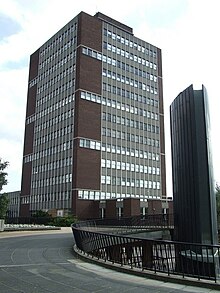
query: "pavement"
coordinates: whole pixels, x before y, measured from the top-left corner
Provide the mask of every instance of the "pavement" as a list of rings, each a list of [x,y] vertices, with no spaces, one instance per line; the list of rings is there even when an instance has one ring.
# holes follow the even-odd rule
[[[119,272],[84,261],[75,257],[72,249],[74,241],[71,228],[61,228],[61,230],[40,231],[4,232],[0,232],[0,293],[45,293],[49,292],[58,293],[73,293],[94,293],[106,292],[104,293],[127,292],[143,293],[150,292],[154,293],[189,292],[187,293],[206,292],[214,293],[220,291],[212,289],[175,284],[146,278]]]

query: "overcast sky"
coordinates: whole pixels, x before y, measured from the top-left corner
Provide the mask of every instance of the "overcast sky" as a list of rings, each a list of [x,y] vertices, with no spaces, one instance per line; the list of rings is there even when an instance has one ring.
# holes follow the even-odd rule
[[[175,97],[190,84],[194,84],[194,89],[200,89],[203,83],[208,90],[211,117],[213,157],[215,180],[220,183],[220,157],[219,153],[220,145],[219,133],[220,99],[219,91],[220,45],[219,35],[220,19],[219,15],[220,7],[220,1],[216,0],[138,0],[134,1],[104,0],[16,0],[0,0],[0,99],[1,103],[0,122],[0,158],[9,161],[10,165],[7,170],[8,174],[8,185],[4,188],[5,192],[20,190],[24,131],[28,77],[29,56],[61,28],[82,10],[92,15],[99,11],[133,28],[134,35],[162,49],[165,120],[167,179],[168,196],[172,196],[171,163],[169,113],[169,107]]]

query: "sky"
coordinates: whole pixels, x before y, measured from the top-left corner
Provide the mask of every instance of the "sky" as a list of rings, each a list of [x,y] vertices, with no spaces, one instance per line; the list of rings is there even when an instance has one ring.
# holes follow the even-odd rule
[[[9,161],[9,166],[6,170],[8,174],[8,184],[3,188],[4,192],[20,190],[21,180],[23,145],[26,105],[28,77],[29,56],[35,51],[54,34],[81,11],[88,13],[92,15],[99,11],[133,28],[134,35],[162,49],[163,81],[163,87],[165,118],[166,157],[167,175],[167,195],[172,197],[172,180],[170,135],[169,106],[178,94],[190,85],[194,84],[194,89],[201,89],[203,83],[208,91],[211,121],[212,149],[215,181],[220,183],[220,159],[219,118],[220,100],[218,88],[220,61],[220,42],[219,35],[220,19],[219,15],[220,1],[216,0],[139,0],[133,1],[117,0],[82,0],[78,1],[68,0],[0,0],[0,117],[0,157],[5,161]]]

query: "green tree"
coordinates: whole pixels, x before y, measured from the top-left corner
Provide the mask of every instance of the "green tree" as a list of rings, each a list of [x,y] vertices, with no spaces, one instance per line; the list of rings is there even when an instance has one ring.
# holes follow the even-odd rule
[[[8,211],[9,200],[8,196],[6,194],[2,194],[1,196],[0,194],[0,219],[4,219],[6,215],[7,209]],[[0,191],[2,190],[4,185],[7,185],[7,180],[6,178],[8,174],[4,171],[6,167],[7,167],[9,163],[6,160],[4,163],[0,157]]]
[[[9,163],[6,160],[4,163],[0,157],[0,192],[5,184],[6,185],[7,185],[7,181],[8,182],[6,178],[8,174],[5,172],[4,171],[6,167],[7,167]]]
[[[9,201],[9,199],[7,195],[6,194],[2,194],[1,196],[0,194],[0,219],[5,219],[6,213],[8,209]]]
[[[37,210],[33,216],[34,217],[39,217],[37,218],[41,217],[40,218],[46,217],[50,218],[48,217],[52,217],[51,216],[49,213],[42,210],[38,210],[38,212]]]

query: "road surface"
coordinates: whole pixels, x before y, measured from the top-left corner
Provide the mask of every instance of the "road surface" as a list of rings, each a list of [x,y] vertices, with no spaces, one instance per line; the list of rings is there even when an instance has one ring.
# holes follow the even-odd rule
[[[49,292],[58,293],[90,293],[94,292],[101,293],[131,292],[140,293],[162,293],[199,292],[208,292],[213,293],[218,291],[208,289],[192,287],[178,284],[167,283],[117,272],[92,264],[85,262],[74,257],[72,250],[74,240],[70,228],[63,228],[59,231],[9,232],[0,232],[0,293],[45,293]]]

